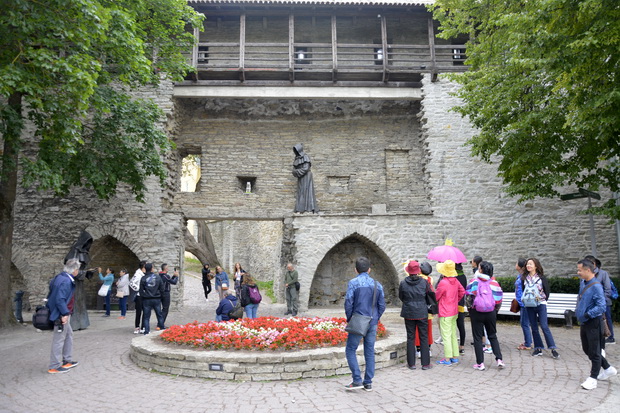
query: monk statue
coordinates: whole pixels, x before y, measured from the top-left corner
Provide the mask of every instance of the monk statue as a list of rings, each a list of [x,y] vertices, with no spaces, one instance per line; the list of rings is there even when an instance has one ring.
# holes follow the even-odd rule
[[[294,212],[309,212],[318,213],[319,211],[315,195],[313,180],[311,169],[311,162],[309,156],[304,152],[302,144],[296,144],[293,148],[295,155],[292,174],[298,178],[298,183],[297,196],[295,208]]]

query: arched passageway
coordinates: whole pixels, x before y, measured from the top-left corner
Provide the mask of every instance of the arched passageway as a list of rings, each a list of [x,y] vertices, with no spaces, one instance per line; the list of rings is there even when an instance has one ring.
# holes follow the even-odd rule
[[[129,271],[130,278],[138,267],[139,259],[128,247],[112,236],[107,235],[94,241],[90,249],[90,255],[91,261],[88,266],[90,268],[102,267],[104,272],[106,267],[110,267],[114,270],[115,276],[115,280],[117,280],[121,269],[125,268]],[[103,298],[98,296],[97,293],[101,283],[96,272],[92,279],[85,281],[86,302],[88,309],[103,309]],[[115,295],[116,291],[116,286],[114,282],[111,300],[112,309],[119,302]],[[130,299],[128,303],[129,308],[132,308],[133,304]]]
[[[384,252],[377,245],[356,233],[344,239],[329,250],[318,266],[314,276],[310,292],[309,307],[340,305],[344,303],[348,281],[356,276],[355,267],[355,260],[361,256],[365,256],[371,260],[371,276],[382,284],[384,288],[385,298],[388,305],[397,303],[398,278],[396,271]]]

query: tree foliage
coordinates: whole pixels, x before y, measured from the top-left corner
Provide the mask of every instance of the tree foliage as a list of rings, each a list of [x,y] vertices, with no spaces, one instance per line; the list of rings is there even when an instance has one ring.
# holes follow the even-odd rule
[[[23,116],[35,126],[33,134],[39,148],[24,159],[25,182],[64,195],[72,185],[85,185],[92,188],[99,197],[106,198],[114,194],[119,182],[128,183],[139,199],[144,195],[144,177],[154,174],[163,180],[165,169],[159,155],[170,148],[170,142],[156,124],[161,118],[161,111],[150,100],[132,99],[128,92],[134,87],[158,83],[162,74],[178,81],[190,68],[181,52],[194,44],[193,34],[185,28],[200,25],[202,18],[182,0],[0,0],[3,12],[0,18],[0,97],[0,133],[17,148],[22,147]],[[8,99],[21,94],[23,107],[9,105]]]
[[[157,84],[164,77],[174,80],[182,79],[190,69],[182,52],[191,48],[195,41],[191,28],[202,27],[203,17],[181,0],[0,0],[0,138],[2,142],[0,184],[0,328],[8,323],[11,311],[9,274],[12,252],[12,238],[18,167],[23,166],[23,183],[64,195],[74,186],[90,187],[97,196],[104,199],[113,196],[121,183],[127,184],[138,200],[142,200],[146,190],[145,179],[154,174],[163,183],[166,171],[162,158],[172,144],[158,124],[163,120],[163,112],[149,99],[137,99],[131,91],[138,87]]]
[[[568,185],[599,191],[619,192],[620,180],[619,159],[620,149],[620,4],[617,0],[437,0],[433,8],[434,16],[440,23],[441,36],[447,38],[465,34],[469,36],[466,64],[470,65],[470,71],[452,76],[462,86],[457,93],[463,103],[454,110],[467,117],[479,131],[469,142],[473,154],[488,162],[498,162],[498,170],[508,193],[522,200],[537,197],[556,197]],[[620,206],[610,197],[604,205],[594,208],[592,212],[620,219]]]

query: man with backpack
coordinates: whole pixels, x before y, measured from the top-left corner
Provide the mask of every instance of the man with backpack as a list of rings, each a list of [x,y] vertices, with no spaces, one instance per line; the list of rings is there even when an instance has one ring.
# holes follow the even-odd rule
[[[48,373],[52,374],[65,373],[70,369],[77,366],[78,362],[72,360],[73,340],[73,331],[70,323],[70,319],[74,306],[75,277],[78,275],[81,264],[79,260],[74,258],[67,260],[64,266],[63,272],[59,274],[50,282],[48,300],[46,304],[50,311],[49,319],[54,322],[52,343]]]
[[[604,340],[602,322],[603,324],[602,315],[604,314],[606,305],[604,291],[602,285],[595,277],[595,264],[586,258],[577,263],[577,272],[579,277],[583,280],[580,285],[579,294],[575,311],[575,315],[580,324],[580,335],[583,351],[587,355],[591,362],[591,367],[590,376],[580,386],[588,391],[596,388],[598,380],[607,380],[608,378],[617,374],[617,370],[601,355],[601,350]]]
[[[153,263],[146,263],[145,268],[146,273],[140,281],[140,286],[139,293],[142,298],[143,312],[144,335],[148,335],[150,332],[150,321],[151,311],[155,311],[157,322],[158,329],[165,329],[162,312],[162,304],[161,299],[164,292],[164,283],[159,274],[153,273]]]
[[[474,339],[474,347],[476,358],[476,363],[472,368],[482,371],[486,369],[484,362],[484,355],[482,339],[486,328],[487,337],[491,344],[491,347],[496,360],[497,368],[501,369],[505,367],[497,335],[496,322],[496,314],[501,306],[503,296],[503,292],[498,282],[493,279],[493,265],[489,262],[483,260],[480,264],[478,273],[466,288],[465,299],[469,311],[472,328],[472,332]]]
[[[243,310],[240,302],[234,294],[234,290],[227,290],[223,291],[224,297],[220,302],[218,307],[216,310],[216,322],[227,321],[243,317],[242,316]],[[237,317],[234,313],[238,311],[241,307],[241,317]]]

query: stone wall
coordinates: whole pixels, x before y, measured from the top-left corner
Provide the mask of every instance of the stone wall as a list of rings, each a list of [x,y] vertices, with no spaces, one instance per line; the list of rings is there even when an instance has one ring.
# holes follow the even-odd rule
[[[176,194],[175,203],[188,217],[202,217],[280,218],[288,216],[294,207],[297,179],[292,176],[293,146],[301,142],[311,161],[319,209],[326,213],[370,213],[374,204],[387,204],[391,212],[430,212],[424,173],[425,161],[421,131],[418,119],[419,103],[394,101],[329,101],[184,99],[179,105],[185,105],[176,141],[181,151],[195,150],[201,157],[201,188],[199,192]],[[245,195],[246,182],[251,179],[254,183],[252,193]]]
[[[51,193],[19,187],[15,209],[15,226],[13,248],[13,261],[17,274],[21,274],[24,282],[12,285],[13,292],[20,287],[27,292],[30,303],[34,306],[42,303],[47,294],[49,280],[62,269],[62,261],[82,230],[88,231],[95,239],[93,264],[104,266],[126,265],[133,276],[138,260],[131,260],[133,253],[137,258],[152,261],[156,263],[167,262],[172,266],[182,266],[183,242],[182,231],[183,215],[164,207],[170,204],[169,198],[178,177],[176,170],[172,169],[167,188],[162,189],[156,178],[147,179],[147,191],[144,204],[136,202],[128,188],[123,185],[119,188],[117,196],[107,201],[97,199],[92,191],[82,188],[73,189],[67,197],[57,198]],[[162,126],[170,134],[174,129],[172,92],[173,84],[164,81],[158,89],[147,88],[137,92],[136,96],[148,96],[154,99],[165,112],[168,119],[162,119]],[[181,285],[173,290],[173,301],[176,305],[181,298],[182,278]],[[100,283],[96,276],[89,283],[89,291],[96,291]],[[103,245],[117,245],[119,248],[108,248]],[[102,243],[102,248],[97,248],[98,241]]]
[[[184,218],[222,221],[210,224],[218,254],[226,267],[238,260],[261,280],[274,279],[279,298],[283,297],[282,279],[286,262],[292,260],[300,273],[302,310],[308,305],[312,291],[333,287],[332,296],[312,298],[315,304],[341,304],[342,285],[356,274],[350,266],[361,247],[375,258],[375,273],[392,293],[403,275],[401,263],[410,258],[424,259],[428,250],[450,238],[469,257],[478,254],[495,263],[497,275],[512,275],[517,257],[538,256],[549,275],[575,274],[575,262],[590,251],[588,216],[578,214],[586,206],[584,200],[564,202],[555,199],[535,200],[520,204],[505,195],[494,168],[471,157],[465,143],[474,131],[467,121],[448,109],[459,102],[451,94],[457,86],[441,78],[436,82],[424,81],[422,102],[380,101],[316,101],[172,99],[172,85],[165,82],[159,90],[144,90],[144,95],[154,96],[168,115],[162,125],[178,144],[178,150],[169,159],[170,176],[163,189],[155,179],[150,179],[145,204],[136,203],[127,189],[121,186],[118,196],[108,201],[97,200],[91,191],[78,188],[62,199],[31,189],[20,189],[16,206],[12,290],[25,289],[32,304],[39,304],[47,293],[47,281],[61,269],[63,258],[82,229],[89,231],[97,241],[107,237],[127,256],[182,267]],[[303,141],[312,160],[320,214],[292,214],[297,181],[292,177],[293,145]],[[605,218],[595,217],[598,253],[604,267],[615,275],[619,271],[616,234]],[[202,180],[201,191],[193,193],[179,192],[180,158],[188,153],[201,154]],[[252,194],[244,194],[243,176],[257,179]],[[177,304],[183,289],[183,276],[178,287],[173,289],[173,305]],[[357,246],[345,247],[353,239]]]
[[[282,221],[219,221],[208,225],[215,243],[215,250],[224,270],[230,275],[233,271],[234,263],[239,262],[245,270],[251,274],[255,279],[262,281],[274,280],[279,272],[283,225]]]

